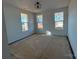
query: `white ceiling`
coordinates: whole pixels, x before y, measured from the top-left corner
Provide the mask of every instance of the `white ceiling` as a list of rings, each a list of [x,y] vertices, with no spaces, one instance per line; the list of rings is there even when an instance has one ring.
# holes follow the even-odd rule
[[[47,9],[55,9],[64,7],[68,6],[69,2],[69,0],[39,0],[42,5],[42,8],[40,9],[35,9],[34,6],[35,1],[38,1],[36,0],[4,0],[4,2],[11,4],[19,8],[31,11],[32,12],[40,12]]]

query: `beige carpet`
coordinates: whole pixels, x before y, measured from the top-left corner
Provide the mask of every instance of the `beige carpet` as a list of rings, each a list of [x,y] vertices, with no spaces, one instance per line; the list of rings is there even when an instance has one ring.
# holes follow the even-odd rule
[[[10,45],[9,46],[10,52],[12,56],[13,54],[14,59],[73,59],[72,56],[69,46],[69,45],[66,38],[65,37],[51,36],[53,37],[42,35],[34,35],[30,37],[22,40]]]

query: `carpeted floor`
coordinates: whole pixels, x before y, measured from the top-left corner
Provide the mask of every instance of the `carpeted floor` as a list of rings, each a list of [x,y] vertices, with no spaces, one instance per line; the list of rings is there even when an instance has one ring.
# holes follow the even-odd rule
[[[34,35],[30,37],[17,42],[10,45],[9,44],[9,49],[12,56],[14,56],[10,59],[73,59],[72,56],[69,46],[68,41],[67,43],[67,38],[65,37],[54,36],[50,37],[52,36],[38,35]]]

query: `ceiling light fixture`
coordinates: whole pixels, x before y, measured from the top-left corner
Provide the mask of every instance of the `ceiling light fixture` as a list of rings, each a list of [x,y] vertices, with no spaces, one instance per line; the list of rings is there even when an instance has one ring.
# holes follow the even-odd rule
[[[39,1],[37,0],[34,5],[36,9],[40,9],[41,7],[41,5]]]

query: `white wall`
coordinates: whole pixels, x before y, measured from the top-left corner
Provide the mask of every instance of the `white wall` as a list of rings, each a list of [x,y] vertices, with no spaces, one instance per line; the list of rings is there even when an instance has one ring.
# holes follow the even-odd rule
[[[68,24],[67,26],[68,22],[68,10],[67,9],[69,8],[65,7],[64,8],[56,9],[49,9],[42,12],[40,13],[43,14],[43,23],[44,27],[43,30],[38,30],[37,28],[37,32],[40,33],[44,33],[48,30],[53,33],[51,34],[54,35],[61,35],[66,36],[67,34],[68,28]],[[64,29],[62,30],[56,30],[55,28],[54,15],[55,12],[60,12],[63,11],[64,13]]]
[[[30,20],[34,21],[33,13],[26,11],[20,9],[15,7],[8,4],[5,4],[4,7],[4,12],[5,16],[4,14],[5,18],[6,28],[7,32],[8,42],[9,43],[13,42],[17,40],[25,37],[32,34],[33,32],[34,34],[34,23],[30,21]],[[21,12],[23,12],[27,13],[29,17],[29,30],[25,32],[22,32],[21,24],[21,20],[20,15]]]
[[[70,2],[69,9],[69,13],[68,26],[68,34],[70,41],[71,44],[75,55],[77,58],[77,4],[76,6],[77,2],[76,0],[71,0]]]
[[[2,30],[3,28],[2,33],[2,58],[5,59],[10,59],[10,57],[8,47],[8,43],[6,30],[5,20],[4,13],[2,10]],[[3,8],[1,9],[3,10]],[[4,7],[4,6],[3,5],[3,7]]]

